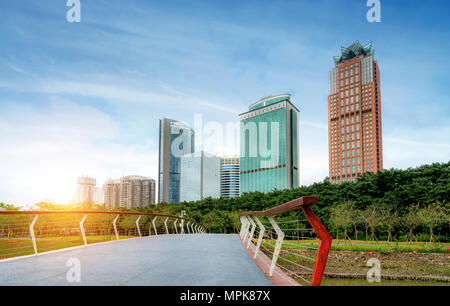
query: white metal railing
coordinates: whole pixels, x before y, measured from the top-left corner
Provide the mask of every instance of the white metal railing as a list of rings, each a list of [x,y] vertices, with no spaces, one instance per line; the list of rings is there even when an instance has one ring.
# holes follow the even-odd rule
[[[141,238],[147,236],[152,236],[185,233],[196,233],[201,234],[206,233],[205,227],[193,220],[182,217],[159,214],[119,212],[83,211],[0,211],[0,260],[15,257],[29,255],[37,255],[44,252],[77,246],[87,246],[95,243],[134,238]]]
[[[265,211],[241,213],[240,217],[241,225],[240,236],[245,246],[249,249],[252,242],[256,242],[254,253],[254,260],[258,257],[260,251],[272,258],[268,274],[272,277],[276,267],[278,267],[292,277],[296,279],[301,283],[313,286],[320,286],[332,241],[331,236],[309,207],[318,203],[318,197],[304,197]],[[297,211],[301,209],[306,217],[302,219],[286,220],[286,213]],[[276,221],[274,217],[282,215],[283,219]]]

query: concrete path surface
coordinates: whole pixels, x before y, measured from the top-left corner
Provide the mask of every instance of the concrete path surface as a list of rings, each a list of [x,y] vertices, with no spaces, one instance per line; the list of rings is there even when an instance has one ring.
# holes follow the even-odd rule
[[[75,285],[88,286],[97,285],[178,286],[272,286],[271,282],[264,275],[250,257],[241,242],[238,235],[211,235],[165,235],[148,237],[139,239],[123,240],[115,242],[90,246],[49,254],[4,262],[0,262],[0,285],[6,286],[15,285],[63,285]],[[68,261],[73,258],[79,259],[81,271],[81,283],[68,283],[67,275],[72,266],[67,266]]]

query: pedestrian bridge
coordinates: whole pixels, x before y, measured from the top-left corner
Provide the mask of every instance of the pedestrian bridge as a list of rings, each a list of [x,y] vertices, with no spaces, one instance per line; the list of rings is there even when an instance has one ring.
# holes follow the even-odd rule
[[[164,235],[148,237],[137,239],[130,239],[100,244],[15,260],[0,263],[0,285],[74,285],[67,280],[67,274],[70,269],[66,265],[71,258],[79,259],[81,271],[80,285],[133,286],[234,286],[271,286],[272,282],[267,278],[250,257],[240,240],[238,235],[219,235],[184,234],[180,235]]]
[[[41,286],[101,285],[112,286],[266,286],[279,285],[296,286],[303,281],[307,285],[319,286],[331,243],[331,238],[309,207],[317,203],[315,199],[301,198],[264,212],[247,212],[240,215],[241,229],[240,234],[207,234],[205,229],[197,222],[180,217],[154,214],[95,212],[51,212],[52,217],[57,216],[58,221],[48,217],[48,212],[0,212],[0,225],[9,225],[7,239],[5,230],[0,238],[0,266],[0,286],[34,285]],[[292,221],[274,221],[276,215],[301,209],[312,228],[300,228],[296,219],[296,236],[292,236]],[[82,217],[78,227],[71,227],[73,215]],[[80,245],[68,248],[68,243],[79,241]],[[97,241],[100,233],[110,241]],[[172,217],[175,221],[169,230],[168,222]],[[159,225],[155,224],[158,217],[165,222]],[[307,233],[315,233],[319,237],[309,237]],[[73,236],[78,229],[80,238]],[[26,224],[27,230],[18,230]],[[112,225],[101,227],[102,222]],[[25,214],[29,219],[18,218]],[[68,213],[72,218],[63,219]]]

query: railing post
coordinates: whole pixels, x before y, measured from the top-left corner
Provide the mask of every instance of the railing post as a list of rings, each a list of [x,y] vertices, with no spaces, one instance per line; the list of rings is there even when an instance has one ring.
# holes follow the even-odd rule
[[[251,229],[248,239],[247,246],[247,250],[250,246],[250,242],[251,243],[254,236],[255,228],[256,230],[256,225],[252,219],[251,216],[247,216],[247,218],[251,224]]]
[[[258,225],[260,229],[260,231],[257,244],[255,251],[254,258],[256,259],[261,246],[262,240],[264,236],[265,230],[265,228],[256,215],[254,218]]]
[[[249,229],[250,224],[247,218],[245,217],[244,216],[245,224],[243,235],[244,242],[246,241]]]
[[[165,220],[164,224],[166,229],[166,234],[170,235],[169,234],[169,230],[167,224],[167,222],[169,218],[167,217]]]
[[[190,234],[189,227],[190,222],[188,222],[186,226],[188,234]]]
[[[178,219],[176,219],[174,223],[174,227],[176,234],[178,234],[178,230],[176,225],[178,221]]]
[[[155,223],[156,219],[157,221],[158,216],[156,216],[152,221],[153,226],[155,233],[155,235],[158,235]]]
[[[332,237],[314,213],[309,206],[302,206],[302,209],[307,218],[314,230],[320,240],[318,245],[318,249],[312,277],[311,286],[320,286],[329,253],[331,247],[332,241]]]
[[[80,223],[80,228],[82,235],[84,243],[84,245],[88,246],[86,236],[85,234],[84,223],[87,217],[87,215],[84,215],[84,216]]]
[[[113,223],[113,225],[116,237],[116,240],[119,240],[119,235],[117,230],[117,226],[116,223],[118,219],[120,216],[121,215],[117,215],[114,220]]]
[[[182,218],[183,218],[181,221],[180,228],[181,226],[181,234],[184,234],[185,233],[184,226],[184,222],[185,222],[184,218],[182,217],[186,216],[186,211],[184,210],[182,210],[180,216]]]
[[[191,226],[191,233],[194,234],[195,233],[194,230],[194,223],[192,223]]]
[[[36,241],[35,236],[34,230],[34,226],[38,218],[38,215],[36,215],[29,227],[30,233],[32,240],[32,242],[35,254],[36,255],[38,254]]]
[[[284,233],[279,227],[272,217],[268,217],[269,220],[276,232],[278,236],[277,237],[276,246],[273,255],[273,257],[269,275],[272,276],[280,253],[285,234]]]
[[[136,221],[136,226],[138,231],[139,237],[142,237],[140,229],[139,222],[142,216],[139,216]]]
[[[248,237],[250,225],[250,223],[246,217],[245,216],[245,221],[246,223],[244,231],[243,240],[244,244],[245,243]]]
[[[243,238],[243,234],[245,226],[245,224],[246,224],[244,220],[245,220],[244,216],[240,215],[242,216],[239,217],[241,222],[241,227],[239,235],[240,235],[241,239]]]

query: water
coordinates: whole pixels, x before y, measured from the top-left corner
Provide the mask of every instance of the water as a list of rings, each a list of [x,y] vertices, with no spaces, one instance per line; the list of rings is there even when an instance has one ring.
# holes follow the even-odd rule
[[[370,283],[365,279],[324,279],[322,282],[322,286],[450,286],[450,282],[426,281],[421,281],[413,280],[415,281],[407,280],[383,280],[379,283]]]

